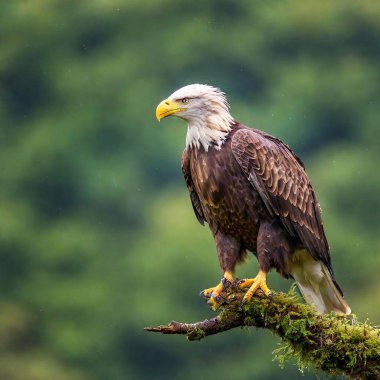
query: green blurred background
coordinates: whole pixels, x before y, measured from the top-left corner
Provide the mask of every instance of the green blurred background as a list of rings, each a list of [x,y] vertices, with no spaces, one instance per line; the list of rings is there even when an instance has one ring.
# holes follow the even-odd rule
[[[154,116],[156,104],[182,85],[199,82],[218,86],[228,94],[235,119],[283,138],[304,159],[321,204],[335,270],[350,306],[360,318],[380,323],[380,182],[378,169],[380,137],[380,3],[375,1],[257,1],[91,0],[15,0],[1,3],[0,20],[0,208],[0,380],[217,379],[277,379],[283,377],[314,379],[316,375],[309,371],[302,376],[293,362],[281,370],[271,355],[279,341],[265,331],[230,331],[193,344],[180,337],[159,336],[142,332],[143,326],[164,323],[172,319],[194,321],[213,315],[198,295],[199,291],[217,283],[221,275],[209,228],[200,226],[194,216],[180,167],[180,156],[184,147],[186,125],[178,119],[166,119],[159,125]],[[257,262],[253,256],[237,271],[239,276],[256,274]],[[273,273],[268,280],[271,287],[287,290],[292,284]]]

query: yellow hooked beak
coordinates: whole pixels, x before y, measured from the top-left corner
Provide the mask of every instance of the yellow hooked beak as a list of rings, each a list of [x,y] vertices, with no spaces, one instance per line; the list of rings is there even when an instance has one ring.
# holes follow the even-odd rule
[[[161,102],[157,107],[156,111],[156,115],[158,122],[161,119],[179,112],[185,109],[186,108],[181,107],[178,103],[169,99],[166,99]]]

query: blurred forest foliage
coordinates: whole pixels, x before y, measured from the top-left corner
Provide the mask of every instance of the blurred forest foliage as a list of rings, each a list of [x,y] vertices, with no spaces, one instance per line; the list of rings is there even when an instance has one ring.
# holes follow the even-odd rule
[[[0,379],[12,380],[167,379],[276,379],[282,376],[302,377],[295,366],[289,365],[281,371],[270,355],[278,342],[266,332],[231,331],[196,344],[174,337],[149,336],[141,328],[174,319],[192,321],[211,315],[197,292],[218,282],[221,276],[212,238],[206,226],[202,228],[195,219],[180,170],[180,157],[185,142],[186,126],[181,120],[166,120],[158,125],[154,117],[156,104],[180,86],[197,82],[218,86],[228,94],[235,118],[243,123],[272,133],[289,143],[305,161],[321,204],[337,277],[355,314],[379,324],[380,217],[379,143],[380,139],[380,3],[375,1],[258,1],[92,0],[15,0],[1,3],[0,22],[0,192],[1,196],[0,231]],[[240,276],[256,273],[256,260],[253,256],[239,271]],[[268,283],[276,289],[288,289],[291,284],[273,274]],[[316,378],[312,373],[306,373],[302,379]]]

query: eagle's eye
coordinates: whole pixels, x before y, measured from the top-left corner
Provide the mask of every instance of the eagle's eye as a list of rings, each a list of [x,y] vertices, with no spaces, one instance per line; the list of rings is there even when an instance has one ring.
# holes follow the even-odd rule
[[[182,101],[181,102],[184,104],[188,103],[190,99],[188,98],[184,98],[180,100]]]

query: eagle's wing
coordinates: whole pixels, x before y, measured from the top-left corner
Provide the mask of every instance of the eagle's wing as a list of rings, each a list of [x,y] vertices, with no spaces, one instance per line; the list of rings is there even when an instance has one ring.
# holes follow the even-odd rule
[[[195,214],[199,222],[203,225],[206,219],[204,216],[200,200],[194,188],[194,187],[191,175],[190,166],[190,157],[186,148],[183,152],[181,161],[182,167],[182,171],[189,191],[192,204]]]
[[[299,239],[303,245],[316,260],[321,260],[327,267],[333,276],[331,267],[329,249],[322,223],[319,204],[316,199],[314,191],[300,159],[293,153],[291,149],[280,140],[261,131],[246,128],[238,130],[234,135],[232,141],[232,151],[242,170],[251,183],[260,194],[270,214],[278,217],[289,234],[294,237]]]

